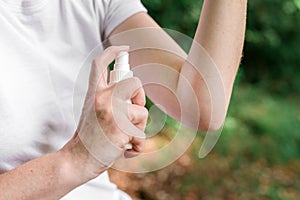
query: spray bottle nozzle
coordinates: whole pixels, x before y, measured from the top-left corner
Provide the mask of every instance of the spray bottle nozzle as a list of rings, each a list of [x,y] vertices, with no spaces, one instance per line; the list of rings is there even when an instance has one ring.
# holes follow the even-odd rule
[[[114,71],[115,70],[117,70],[130,71],[129,60],[129,56],[128,52],[120,52],[117,57],[115,61]]]
[[[129,78],[133,77],[133,74],[131,70],[130,69],[129,60],[129,56],[128,52],[123,51],[121,52],[120,52],[115,60],[115,63],[113,71],[111,71],[110,76],[110,82],[118,82],[127,78]]]
[[[116,60],[116,64],[128,64],[129,62],[129,56],[128,52],[122,51],[124,52],[120,52],[117,57]]]

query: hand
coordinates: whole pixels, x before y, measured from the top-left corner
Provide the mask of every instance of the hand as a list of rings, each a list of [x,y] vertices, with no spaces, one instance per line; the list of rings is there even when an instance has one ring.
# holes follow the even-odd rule
[[[98,175],[114,163],[114,161],[124,154],[127,157],[132,157],[137,155],[143,151],[145,144],[145,137],[144,130],[147,122],[148,112],[144,107],[145,103],[145,93],[138,78],[131,78],[112,84],[107,85],[107,67],[117,56],[120,51],[128,51],[128,46],[120,46],[118,47],[111,47],[107,49],[99,56],[94,60],[90,75],[89,86],[77,131],[69,143],[64,148],[74,157],[76,163],[85,165],[85,171],[89,173],[83,177],[88,178],[93,178]],[[129,150],[125,150],[125,145],[129,143],[133,144],[133,149]],[[130,98],[132,104],[127,103]]]

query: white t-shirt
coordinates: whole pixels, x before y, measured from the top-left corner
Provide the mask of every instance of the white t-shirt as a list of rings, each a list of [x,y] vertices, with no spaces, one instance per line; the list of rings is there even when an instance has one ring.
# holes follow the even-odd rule
[[[60,149],[72,136],[76,127],[73,110],[74,86],[76,79],[80,70],[81,64],[94,47],[102,43],[116,26],[135,13],[146,11],[139,0],[0,0],[0,138],[0,174],[10,170],[30,160]],[[119,198],[116,186],[110,182],[106,172],[94,180],[74,190],[64,198],[72,200],[83,199],[107,200]],[[85,93],[84,86],[81,92],[77,90],[75,95],[84,100]]]

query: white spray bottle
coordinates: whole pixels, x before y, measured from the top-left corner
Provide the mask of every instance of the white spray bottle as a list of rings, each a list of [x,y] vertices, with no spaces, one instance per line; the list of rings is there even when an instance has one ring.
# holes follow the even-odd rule
[[[124,50],[122,53],[121,51],[115,60],[115,63],[114,68],[110,73],[110,83],[115,83],[125,79],[133,77],[133,73],[130,69],[129,60],[129,56],[128,52],[124,52]]]
[[[115,63],[114,68],[110,73],[110,83],[115,83],[125,79],[133,77],[133,73],[130,69],[129,60],[129,56],[128,52],[123,51],[122,53],[121,51],[115,60]],[[125,145],[125,149],[130,150],[128,149],[132,149],[132,145],[133,144],[129,143]],[[131,100],[129,100],[128,103],[131,103]]]

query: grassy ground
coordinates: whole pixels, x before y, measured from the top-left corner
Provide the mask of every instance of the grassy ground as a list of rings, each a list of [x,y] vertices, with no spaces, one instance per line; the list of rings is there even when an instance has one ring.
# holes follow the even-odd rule
[[[275,200],[300,200],[300,96],[290,94],[284,98],[271,95],[252,86],[239,86],[235,88],[228,116],[221,137],[213,151],[205,158],[200,160],[197,156],[202,139],[200,133],[193,144],[183,156],[170,166],[156,172],[144,174],[129,174],[111,170],[112,180],[117,183],[119,187],[132,195],[134,199],[157,200],[221,200],[225,199],[232,200],[270,199]],[[156,136],[156,140],[160,143],[165,137]]]

